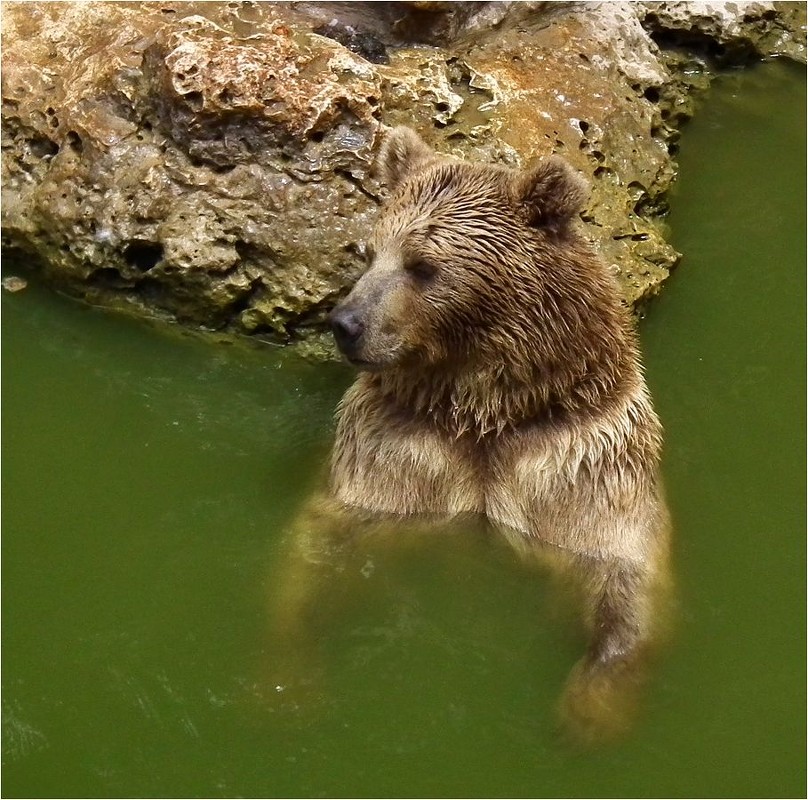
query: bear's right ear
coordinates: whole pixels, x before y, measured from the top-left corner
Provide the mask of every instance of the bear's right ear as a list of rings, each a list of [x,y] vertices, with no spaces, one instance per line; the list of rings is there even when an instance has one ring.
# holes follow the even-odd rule
[[[410,172],[434,158],[436,154],[413,130],[403,125],[393,128],[382,143],[376,162],[376,168],[383,181],[392,189],[396,188]]]
[[[564,160],[556,156],[550,156],[532,167],[519,173],[513,180],[511,192],[515,203],[526,216],[529,224],[535,227],[545,227],[557,232],[561,231],[573,216],[582,209],[587,199],[589,188],[584,180],[576,174]]]

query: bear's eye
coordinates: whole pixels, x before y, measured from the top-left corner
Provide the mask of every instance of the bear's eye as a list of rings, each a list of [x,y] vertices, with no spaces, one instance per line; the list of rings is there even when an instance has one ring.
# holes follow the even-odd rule
[[[422,259],[418,259],[408,263],[405,268],[408,273],[421,282],[426,282],[432,279],[437,272],[437,266]]]

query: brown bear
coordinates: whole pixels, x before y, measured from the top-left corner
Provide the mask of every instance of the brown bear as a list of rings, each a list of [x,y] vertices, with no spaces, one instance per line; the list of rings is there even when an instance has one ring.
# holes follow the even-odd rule
[[[330,315],[338,348],[361,372],[340,403],[328,498],[313,505],[302,527],[308,540],[325,527],[349,537],[355,520],[483,515],[522,551],[535,551],[579,576],[592,633],[591,648],[574,673],[565,698],[571,716],[611,728],[615,683],[633,684],[632,672],[651,636],[653,589],[665,572],[668,527],[658,471],[662,433],[646,388],[632,322],[607,269],[573,224],[586,198],[586,186],[563,160],[552,156],[525,170],[467,163],[437,154],[407,127],[391,131],[381,147],[377,167],[391,192],[367,245],[368,270]],[[295,574],[292,594],[304,595],[302,572]]]

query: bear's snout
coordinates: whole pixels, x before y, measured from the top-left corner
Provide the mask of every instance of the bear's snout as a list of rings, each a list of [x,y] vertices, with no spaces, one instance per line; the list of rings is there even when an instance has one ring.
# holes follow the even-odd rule
[[[331,313],[329,319],[333,334],[338,347],[349,359],[356,356],[357,346],[365,327],[363,322],[355,312],[349,308],[336,307]]]

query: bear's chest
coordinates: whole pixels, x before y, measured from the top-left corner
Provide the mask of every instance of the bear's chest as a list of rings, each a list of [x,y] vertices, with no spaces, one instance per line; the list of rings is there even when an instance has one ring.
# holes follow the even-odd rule
[[[535,535],[537,516],[547,523],[567,505],[578,442],[567,436],[539,427],[523,432],[505,432],[479,438],[469,433],[456,437],[423,419],[402,415],[360,381],[348,391],[341,407],[331,469],[331,492],[342,503],[372,512],[402,515],[455,515],[465,513],[485,514],[492,522]]]
[[[398,428],[385,424],[338,436],[332,459],[331,490],[338,499],[346,504],[376,512],[403,515],[429,514],[451,516],[462,513],[481,513],[485,511],[484,482],[479,461],[468,443],[451,439],[433,432],[403,426]]]

